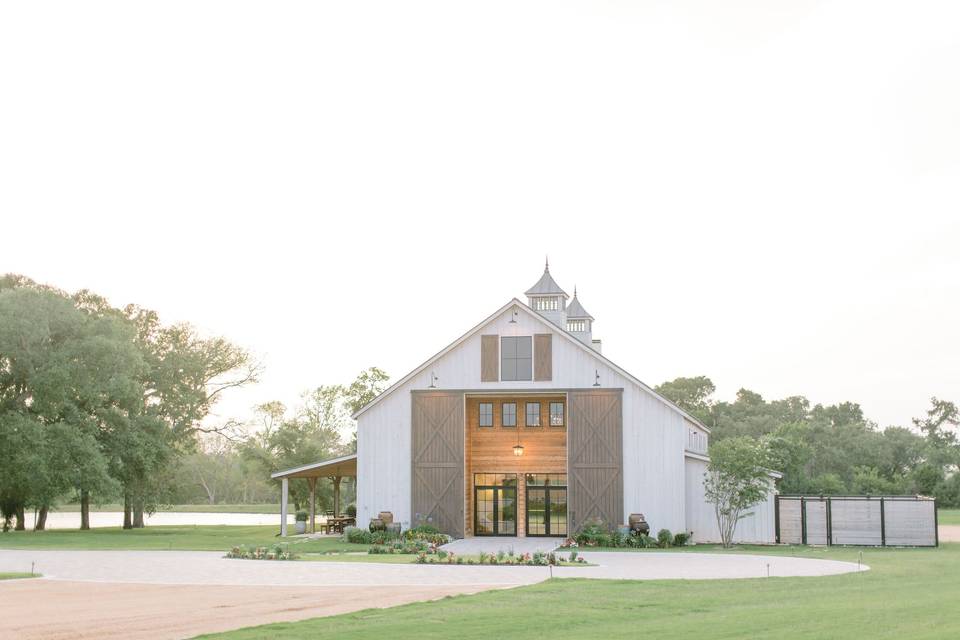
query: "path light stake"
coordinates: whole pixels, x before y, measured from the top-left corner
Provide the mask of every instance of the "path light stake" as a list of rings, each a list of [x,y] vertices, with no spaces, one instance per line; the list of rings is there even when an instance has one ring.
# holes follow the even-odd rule
[[[766,566],[767,570],[767,576],[769,579],[770,575],[770,565],[768,562]]]
[[[31,576],[35,575],[35,561],[32,561],[31,564]]]

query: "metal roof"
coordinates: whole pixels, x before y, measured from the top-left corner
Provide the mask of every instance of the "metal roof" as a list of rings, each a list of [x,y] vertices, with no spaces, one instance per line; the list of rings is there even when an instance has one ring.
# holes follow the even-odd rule
[[[305,465],[272,473],[270,478],[311,477],[355,477],[357,473],[357,453]]]
[[[525,295],[541,295],[560,294],[566,298],[570,298],[559,286],[552,277],[549,271],[549,264],[547,261],[543,274],[536,284],[526,291]]]
[[[574,296],[569,304],[566,311],[568,319],[585,319],[595,320],[584,308],[578,299],[576,289],[575,290]]]

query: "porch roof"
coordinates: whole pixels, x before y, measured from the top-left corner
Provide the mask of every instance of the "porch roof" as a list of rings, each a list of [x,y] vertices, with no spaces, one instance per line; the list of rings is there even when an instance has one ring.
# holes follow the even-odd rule
[[[357,477],[357,453],[349,455],[305,465],[272,473],[270,478],[295,478],[328,477]]]

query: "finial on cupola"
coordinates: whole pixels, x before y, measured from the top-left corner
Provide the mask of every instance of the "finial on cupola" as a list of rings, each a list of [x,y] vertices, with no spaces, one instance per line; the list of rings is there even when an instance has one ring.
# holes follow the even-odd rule
[[[548,256],[546,256],[545,263],[545,271],[549,271],[549,261]]]

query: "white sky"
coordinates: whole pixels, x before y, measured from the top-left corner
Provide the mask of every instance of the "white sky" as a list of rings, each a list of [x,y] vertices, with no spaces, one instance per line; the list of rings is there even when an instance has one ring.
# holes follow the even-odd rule
[[[120,305],[132,301],[230,338],[263,356],[267,369],[261,384],[229,398],[221,413],[244,416],[252,404],[275,398],[292,403],[306,387],[351,380],[360,369],[376,364],[397,379],[538,279],[547,253],[560,286],[579,290],[608,356],[651,385],[681,375],[709,375],[727,400],[743,385],[772,398],[802,393],[815,402],[857,401],[880,424],[907,424],[936,395],[960,401],[960,257],[960,3],[947,2],[676,2],[240,2],[0,2],[0,268],[73,290],[88,286]]]

